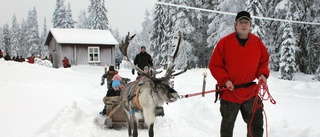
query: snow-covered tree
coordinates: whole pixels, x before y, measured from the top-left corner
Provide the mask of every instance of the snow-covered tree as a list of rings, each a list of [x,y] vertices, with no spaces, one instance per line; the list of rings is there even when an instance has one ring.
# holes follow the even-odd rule
[[[9,25],[6,23],[7,24],[3,25],[2,33],[3,37],[2,41],[3,41],[4,50],[3,53],[8,54],[11,56],[10,53],[11,52],[10,45],[10,40],[11,42],[10,36],[11,38],[10,34]]]
[[[48,46],[45,46],[44,44],[48,34],[48,31],[46,23],[46,18],[44,18],[43,30],[42,30],[40,38],[40,48],[41,54],[40,52],[41,57],[47,57],[49,56],[48,51]]]
[[[12,24],[10,32],[11,36],[10,45],[11,43],[10,50],[11,48],[10,55],[13,57],[17,57],[19,55],[20,45],[21,47],[19,38],[20,34],[19,35],[20,31],[20,27],[16,17],[14,13],[14,15],[12,19]]]
[[[39,30],[37,16],[37,12],[34,6],[33,10],[28,12],[27,25],[26,31],[27,41],[26,45],[29,53],[28,52],[28,57],[32,55],[30,54],[38,55],[40,54],[39,45],[40,38],[39,37]]]
[[[294,36],[292,27],[291,22],[285,22],[285,26],[283,35],[282,37],[284,41],[281,44],[281,48],[280,67],[280,77],[281,79],[290,80],[294,80],[294,73],[296,72],[295,53],[295,48],[296,40]],[[292,19],[292,17],[291,12],[287,12],[287,16],[286,19],[291,21]],[[286,4],[289,10],[291,6],[291,4],[289,1],[288,4]]]
[[[66,10],[66,15],[65,13],[66,16],[64,26],[63,28],[74,28],[75,27],[75,23],[76,23],[72,18],[72,12],[71,7],[69,2],[68,5],[68,6]]]
[[[19,54],[20,55],[24,58],[26,58],[29,53],[27,43],[28,39],[27,34],[28,27],[27,22],[23,19],[22,19],[20,27],[20,42],[21,46]]]
[[[0,28],[0,49],[3,53],[4,51],[5,47],[4,49],[3,38],[3,31],[1,25]]]
[[[224,14],[212,13],[208,15],[208,18],[213,21],[209,23],[207,32],[209,35],[208,39],[207,37],[208,47],[214,48],[215,47],[219,40],[230,33],[235,31],[234,25],[235,21],[235,16],[226,15]],[[229,12],[236,13],[242,10],[244,10],[244,7],[246,7],[244,2],[240,0],[221,0],[217,1],[218,5],[214,10]]]
[[[306,24],[297,24],[296,23],[295,28],[299,28],[298,29],[297,33],[299,41],[298,42],[299,52],[296,52],[297,59],[296,62],[298,66],[300,71],[307,74],[314,74],[319,64],[315,64],[314,60],[319,60],[319,56],[315,56],[314,52],[316,51],[317,52],[315,48],[317,48],[317,43],[315,40],[319,39],[319,35],[316,34],[318,33],[316,30],[318,27],[314,25]],[[317,0],[303,0],[301,1],[295,0],[296,2],[294,9],[295,11],[294,13],[296,20],[303,21],[312,22],[316,22],[319,17],[320,13],[319,9],[316,7],[320,7],[320,2]]]
[[[108,28],[108,24],[109,24],[107,16],[107,9],[105,7],[105,0],[90,0],[90,4],[88,8],[88,15],[89,13],[88,20],[88,28],[90,29],[94,29],[107,30]]]
[[[77,28],[82,28],[83,29],[88,28],[88,19],[86,15],[86,10],[81,10],[80,13],[79,17],[78,15]]]
[[[53,28],[64,28],[65,24],[64,26],[65,22],[66,16],[66,8],[64,4],[64,0],[56,0],[56,5],[55,10],[53,14],[52,20],[53,26]]]
[[[247,3],[248,6],[246,10],[247,11],[252,15],[250,16],[255,16],[264,17],[265,15],[265,10],[263,5],[265,5],[267,4],[263,3],[265,1],[255,0],[248,0]],[[264,29],[265,23],[262,19],[260,19],[252,18],[252,22],[251,20],[252,26],[252,30],[251,32],[257,35],[263,41],[265,40],[263,40],[265,33]]]
[[[164,62],[164,56],[168,56],[168,51],[166,47],[168,47],[166,42],[168,42],[168,34],[167,30],[173,30],[172,27],[171,20],[170,22],[170,17],[169,12],[168,14],[169,9],[168,7],[160,4],[157,4],[153,12],[153,15],[152,30],[150,39],[151,43],[149,48],[150,50],[148,51],[152,51],[151,54],[153,58],[153,63],[155,68],[160,67],[162,62]]]
[[[182,56],[181,55],[180,60],[182,62],[188,63],[193,65],[191,66],[196,66],[197,60],[196,56],[194,56],[194,50],[193,44],[197,43],[192,41],[196,40],[194,38],[194,34],[197,28],[193,27],[197,25],[192,23],[193,20],[195,15],[194,10],[187,9],[183,8],[172,8],[170,14],[171,12],[171,19],[173,23],[173,33],[179,32],[181,33],[183,38],[181,43],[180,50],[187,52],[183,54],[188,54],[189,56],[193,56],[192,60],[189,59],[191,58],[181,58],[181,57],[185,57],[187,56]],[[174,4],[182,5],[186,5],[192,7],[196,5],[192,2],[185,0],[178,0],[174,2],[176,3]],[[188,65],[184,64],[175,64],[176,69],[177,68],[182,68]],[[168,47],[169,53],[173,52],[171,48],[171,50],[169,50],[171,45],[174,45],[170,43],[168,43]],[[168,62],[171,57],[170,56],[166,56],[166,60],[163,60],[167,62]],[[195,41],[199,41],[202,39],[199,39]],[[198,16],[200,19],[202,18]]]
[[[266,29],[265,41],[264,42],[267,47],[268,51],[270,55],[269,66],[270,69],[274,71],[279,71],[280,51],[281,42],[283,41],[282,37],[279,37],[282,35],[284,27],[284,24],[278,21],[269,21],[266,28],[270,28],[271,29]],[[271,6],[267,12],[267,16],[274,18],[279,18],[279,19],[287,17],[286,16],[286,12],[289,10],[284,6],[286,3],[286,1],[278,2],[272,1],[272,0],[268,2],[270,3],[274,3],[276,5]]]

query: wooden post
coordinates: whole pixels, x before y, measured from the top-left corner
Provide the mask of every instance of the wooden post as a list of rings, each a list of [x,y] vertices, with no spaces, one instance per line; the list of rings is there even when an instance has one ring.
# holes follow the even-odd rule
[[[202,97],[206,96],[205,95],[206,82],[207,72],[204,72],[203,75],[204,76],[203,79],[202,94]]]

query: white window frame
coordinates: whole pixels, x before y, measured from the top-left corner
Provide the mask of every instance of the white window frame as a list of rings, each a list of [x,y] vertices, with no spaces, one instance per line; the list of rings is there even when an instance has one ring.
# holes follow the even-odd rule
[[[88,62],[91,63],[99,63],[100,61],[100,47],[88,47]],[[96,55],[96,57],[93,56]]]

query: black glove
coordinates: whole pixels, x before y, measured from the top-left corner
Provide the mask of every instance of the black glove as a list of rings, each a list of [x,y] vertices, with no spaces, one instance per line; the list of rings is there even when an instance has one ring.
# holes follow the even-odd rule
[[[136,70],[132,69],[132,73],[134,76],[135,71]]]

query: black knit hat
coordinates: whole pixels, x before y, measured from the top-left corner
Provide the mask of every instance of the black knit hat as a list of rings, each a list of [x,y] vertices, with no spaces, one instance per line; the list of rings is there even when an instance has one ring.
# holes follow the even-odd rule
[[[115,71],[114,66],[109,66],[109,71]]]
[[[142,48],[146,49],[146,47],[145,46],[141,46],[141,50]]]
[[[246,11],[240,11],[237,15],[235,19],[235,21],[239,21],[239,20],[244,18],[249,20],[250,22],[251,18],[250,13]]]

